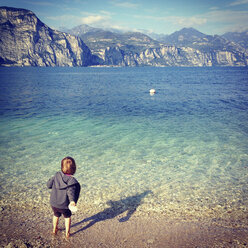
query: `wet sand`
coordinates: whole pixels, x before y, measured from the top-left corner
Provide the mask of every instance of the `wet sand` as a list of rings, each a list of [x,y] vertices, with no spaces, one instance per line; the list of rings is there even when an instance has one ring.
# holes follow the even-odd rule
[[[65,240],[64,221],[62,216],[59,225],[59,233],[55,236],[51,235],[52,227],[52,213],[50,207],[45,203],[38,204],[38,207],[28,203],[25,206],[21,201],[17,204],[6,201],[2,201],[1,214],[1,226],[0,230],[1,242],[1,247],[62,247],[106,247],[110,248],[115,247],[152,247],[157,248],[176,247],[248,247],[248,216],[242,220],[233,218],[225,219],[212,218],[197,220],[193,218],[191,220],[182,215],[181,218],[163,215],[157,213],[143,212],[141,208],[129,209],[129,211],[118,211],[112,208],[106,208],[101,211],[96,211],[93,209],[84,209],[83,205],[80,205],[78,212],[72,216],[72,221],[71,236],[69,240]]]

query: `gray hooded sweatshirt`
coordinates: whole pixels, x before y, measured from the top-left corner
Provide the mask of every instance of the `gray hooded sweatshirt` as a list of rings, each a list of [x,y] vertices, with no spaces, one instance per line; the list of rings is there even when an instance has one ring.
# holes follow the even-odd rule
[[[52,189],[50,197],[50,202],[52,206],[61,209],[68,209],[68,206],[71,201],[73,201],[77,203],[79,196],[81,187],[77,180],[72,176],[67,175],[60,171],[56,173],[53,177],[49,179],[47,183],[47,188]]]

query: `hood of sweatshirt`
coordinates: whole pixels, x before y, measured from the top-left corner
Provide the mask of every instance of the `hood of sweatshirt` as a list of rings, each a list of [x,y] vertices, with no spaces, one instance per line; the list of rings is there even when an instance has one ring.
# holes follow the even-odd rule
[[[55,185],[55,188],[60,189],[65,189],[69,186],[71,186],[78,183],[76,179],[72,176],[65,175],[63,172],[57,172],[55,175],[54,181]]]

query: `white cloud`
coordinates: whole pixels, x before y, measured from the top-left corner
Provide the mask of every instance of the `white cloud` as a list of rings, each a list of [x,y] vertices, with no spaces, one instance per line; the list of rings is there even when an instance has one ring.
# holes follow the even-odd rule
[[[95,15],[89,15],[91,16],[83,17],[81,18],[81,22],[85,24],[91,25],[100,23],[101,22],[105,22],[109,20],[110,18],[109,16]]]
[[[174,24],[177,25],[184,27],[187,27],[200,26],[206,23],[207,21],[207,19],[206,18],[196,17],[197,16],[189,17],[181,17],[175,16],[171,16],[165,19],[165,20],[169,21]]]
[[[226,32],[235,31],[242,31],[247,29],[248,17],[248,11],[240,11],[224,10],[220,10],[218,11],[212,11],[205,14],[204,15],[204,16],[207,20],[208,24],[212,24],[216,26],[218,25],[221,26],[218,30],[218,32],[222,32],[222,33]]]
[[[111,16],[114,15],[110,12],[105,10],[101,10],[100,13],[106,16]]]
[[[235,22],[239,22],[243,20],[248,20],[248,11],[241,11],[223,10],[218,10],[214,11],[211,11],[203,15],[204,17],[208,19],[208,21],[217,22],[224,22],[228,23]],[[244,22],[243,24],[245,24]]]
[[[114,0],[113,0],[109,2],[111,3],[111,4],[118,7],[129,8],[135,8],[139,7],[139,4],[134,3],[126,1]]]
[[[79,21],[79,18],[73,15],[63,15],[59,16],[47,16],[46,18],[50,20],[57,21],[62,22],[60,21],[66,22],[70,20]]]
[[[244,10],[243,11],[225,10],[213,9],[201,15],[195,15],[190,17],[174,16],[143,16],[139,15],[134,17],[141,19],[146,19],[150,22],[158,23],[159,25],[163,25],[165,30],[176,30],[185,27],[192,27],[196,28],[200,30],[205,30],[205,32],[213,34],[222,34],[226,32],[235,31],[242,31],[247,30],[248,16],[248,11]]]
[[[229,4],[229,6],[234,6],[248,4],[248,0],[237,0]]]
[[[126,27],[127,26],[121,24],[116,21],[113,21],[112,17],[114,14],[103,10],[98,13],[82,12],[80,13],[85,17],[81,17],[79,22],[82,24],[86,24],[95,27],[105,29],[116,29],[125,31],[130,29]]]
[[[218,10],[220,8],[216,6],[214,6],[210,8],[211,11]]]
[[[163,22],[168,24],[172,24],[177,26],[180,27],[185,27],[200,26],[204,24],[206,24],[207,20],[205,17],[201,17],[195,16],[190,17],[172,16],[158,17],[160,16],[137,16],[137,15],[134,17],[144,19],[148,19],[159,22]]]

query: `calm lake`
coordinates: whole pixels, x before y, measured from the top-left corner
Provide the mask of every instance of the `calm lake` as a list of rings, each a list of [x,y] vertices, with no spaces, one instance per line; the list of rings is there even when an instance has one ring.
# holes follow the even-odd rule
[[[245,209],[248,204],[248,68],[169,68],[139,67],[137,68],[0,68],[0,115],[1,199],[17,194],[21,197],[39,200],[48,199],[49,192],[46,188],[46,182],[56,171],[60,170],[60,162],[63,157],[70,156],[75,158],[77,165],[76,177],[82,186],[81,202],[86,207],[98,207],[110,200],[114,201],[137,195],[144,195],[142,211],[153,211],[161,213],[180,213],[207,214],[207,209],[220,209],[221,213]],[[156,94],[151,96],[148,91],[152,88],[156,89]]]

